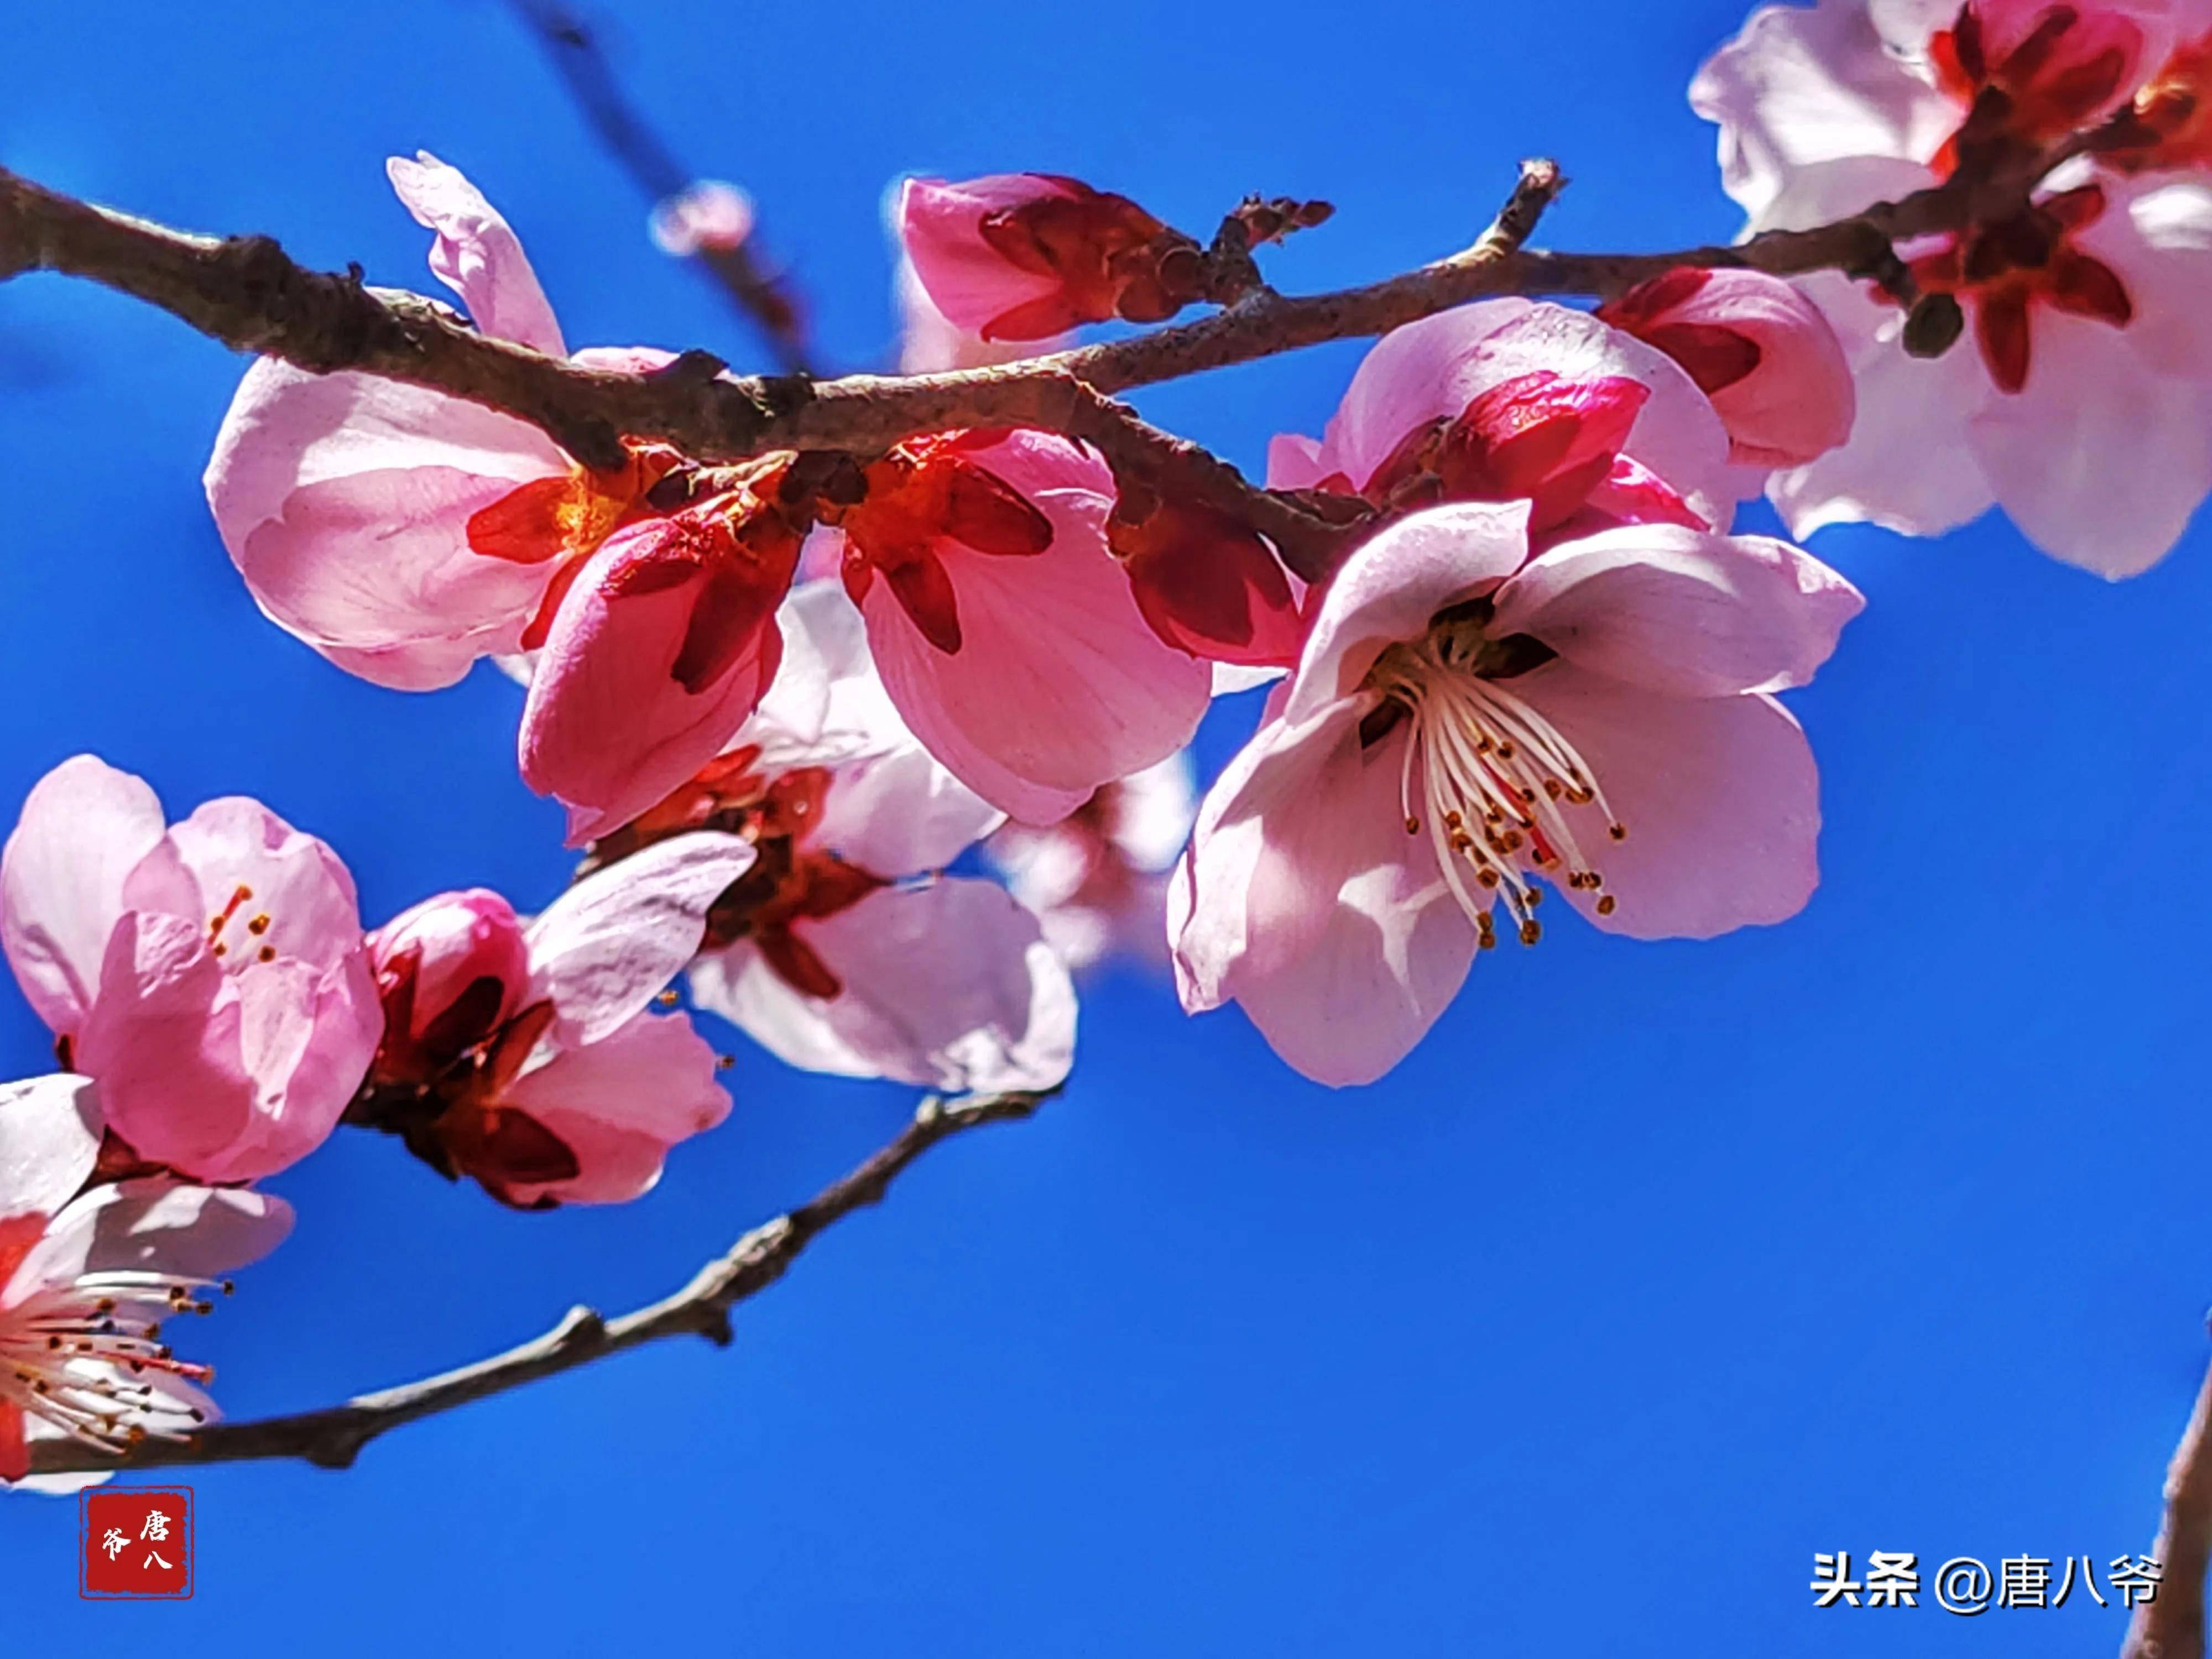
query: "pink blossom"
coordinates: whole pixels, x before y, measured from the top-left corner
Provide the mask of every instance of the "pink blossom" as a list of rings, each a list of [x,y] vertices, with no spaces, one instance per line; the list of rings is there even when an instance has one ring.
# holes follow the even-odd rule
[[[1847,441],[1856,405],[1849,363],[1826,317],[1790,283],[1759,271],[1679,267],[1628,291],[1597,311],[1598,317],[1665,352],[1682,366],[1709,398],[1729,431],[1733,464],[1764,470],[1804,464]]]
[[[90,1079],[62,1073],[0,1086],[0,1484],[26,1481],[33,1441],[69,1438],[118,1455],[148,1437],[179,1440],[219,1415],[201,1387],[209,1370],[174,1357],[156,1327],[184,1313],[210,1310],[202,1296],[223,1273],[266,1255],[289,1231],[292,1213],[282,1200],[248,1191],[210,1189],[144,1179],[84,1188],[99,1154],[102,1121]],[[47,1477],[30,1481],[55,1490],[85,1484],[82,1477]]]
[[[774,501],[780,462],[745,486],[669,517],[647,519],[610,537],[582,567],[562,599],[532,673],[518,738],[521,777],[533,790],[558,798],[569,808],[569,843],[580,846],[642,813],[717,753],[754,708],[775,673],[782,647],[773,614],[792,580],[802,539]]]
[[[2113,578],[2140,573],[2167,552],[2212,483],[2212,325],[2201,298],[2212,275],[2212,155],[2189,130],[2202,92],[2212,91],[2212,10],[2139,1],[2057,7],[2002,0],[1939,8],[1918,0],[1822,0],[1815,8],[1765,7],[1702,69],[1691,90],[1692,106],[1719,125],[1724,184],[1748,214],[1747,231],[1810,227],[1938,183],[1957,166],[1960,144],[2040,143],[2130,100],[2148,136],[2136,146],[2069,162],[2045,179],[2031,206],[2012,217],[1900,248],[1920,293],[1953,295],[1966,315],[1970,337],[1933,360],[1902,349],[1905,308],[1876,285],[1826,272],[1798,280],[1836,329],[1856,382],[1860,414],[1848,443],[1771,478],[1768,493],[1797,535],[1833,521],[1869,520],[1912,534],[1939,534],[1999,504],[2032,542],[2055,556]]]
[[[1073,1053],[1076,1003],[1066,971],[1043,940],[1036,918],[992,882],[936,873],[1004,817],[933,758],[906,728],[872,664],[862,623],[834,582],[795,590],[781,614],[791,651],[785,673],[724,759],[661,809],[670,824],[703,822],[741,827],[762,850],[758,872],[690,972],[694,1002],[732,1021],[780,1058],[802,1067],[963,1092],[1053,1087],[1066,1075]]]
[[[533,426],[461,399],[364,374],[317,374],[270,358],[249,368],[225,416],[205,477],[208,498],[224,544],[261,609],[283,628],[350,672],[398,690],[429,690],[458,681],[477,656],[515,652],[557,572],[592,550],[635,506],[667,463],[641,449],[616,471],[597,473],[574,461]],[[566,352],[560,330],[514,233],[464,176],[426,154],[386,164],[393,187],[415,218],[435,232],[430,269],[462,297],[481,331],[559,356]],[[666,359],[665,354],[587,350],[577,362],[633,373]]]
[[[208,1182],[235,1182],[274,1173],[314,1150],[332,1130],[366,1070],[381,1027],[350,874],[331,849],[243,797],[212,800],[166,830],[159,801],[143,781],[82,755],[54,769],[33,790],[0,860],[0,937],[24,994],[55,1033],[65,1062],[98,1079],[107,1124],[143,1158]]]
[[[502,896],[480,889],[436,896],[384,925],[370,939],[385,1016],[385,1039],[369,1077],[369,1115],[446,1175],[471,1176],[497,1200],[520,1208],[629,1200],[652,1188],[673,1144],[719,1125],[729,1110],[714,1054],[682,1014],[655,1014],[651,1007],[699,949],[711,906],[754,865],[754,849],[734,836],[704,831],[673,836],[584,877],[526,927]]]
[[[752,199],[739,187],[721,180],[696,180],[683,191],[656,204],[649,218],[649,232],[657,248],[673,258],[689,258],[704,252],[726,251],[741,246],[750,234],[755,218]]]
[[[867,499],[842,513],[843,585],[863,616],[877,669],[905,725],[951,772],[986,799],[1025,822],[1050,823],[1080,805],[1097,786],[1162,759],[1188,740],[1208,704],[1212,674],[1207,663],[1164,642],[1147,621],[1104,538],[1114,483],[1105,463],[1070,441],[1038,431],[950,433],[908,442],[870,468]]]
[[[1056,824],[1044,828],[1008,823],[989,838],[985,850],[1018,902],[1038,915],[1045,938],[1072,970],[1080,971],[1118,953],[1151,963],[1164,960],[1162,930],[1167,875],[1182,849],[1196,814],[1193,762],[1186,750],[1099,789],[1085,805]]]
[[[1840,577],[1788,544],[1665,524],[1630,525],[1555,544],[1527,562],[1528,504],[1462,502],[1427,509],[1394,523],[1354,552],[1323,594],[1297,670],[1273,696],[1262,727],[1208,793],[1169,895],[1169,931],[1183,1005],[1194,1012],[1237,1000],[1284,1059],[1310,1077],[1334,1085],[1373,1080],[1412,1049],[1457,990],[1502,902],[1512,931],[1533,943],[1542,878],[1600,928],[1638,938],[1705,937],[1795,915],[1816,884],[1817,774],[1801,729],[1770,693],[1807,682],[1862,600]]]
[[[1037,341],[1064,332],[1079,324],[1115,318],[1139,322],[1162,320],[1197,296],[1197,250],[1130,200],[1057,175],[1022,173],[989,176],[957,184],[939,179],[909,179],[902,185],[896,210],[897,232],[921,285],[939,311],[957,328],[991,340]]]
[[[1320,441],[1289,434],[1274,439],[1269,452],[1269,485],[1360,495],[1387,514],[1451,499],[1529,500],[1539,538],[1578,533],[1603,524],[1654,520],[1717,526],[1726,523],[1734,502],[1728,434],[1710,401],[1672,357],[1585,313],[1510,298],[1441,313],[1389,333],[1367,355]]]

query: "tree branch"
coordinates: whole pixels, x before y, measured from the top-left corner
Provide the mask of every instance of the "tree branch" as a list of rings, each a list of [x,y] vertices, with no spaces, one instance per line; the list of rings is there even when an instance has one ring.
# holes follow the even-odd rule
[[[2212,1564],[2212,1372],[2209,1370],[2167,1472],[2161,1525],[2151,1554],[2164,1568],[2154,1600],[2136,1605],[2121,1653],[2121,1659],[2203,1659],[2205,1620],[2204,1592],[2208,1564]]]
[[[197,237],[87,204],[0,169],[0,278],[40,269],[98,281],[167,310],[197,329],[239,349],[277,356],[318,373],[350,368],[418,384],[503,410],[538,425],[587,465],[612,465],[621,435],[665,441],[703,462],[737,460],[781,447],[878,452],[915,433],[964,426],[1039,425],[1056,429],[1093,418],[1066,389],[1072,379],[1103,395],[1342,338],[1371,336],[1486,295],[1612,294],[1677,264],[1749,266],[1781,274],[1862,266],[1887,250],[1888,238],[1964,222],[1972,195],[1947,184],[1814,231],[1769,232],[1742,244],[1651,254],[1562,253],[1525,249],[1520,244],[1563,182],[1553,163],[1530,163],[1493,227],[1464,252],[1379,283],[1330,294],[1289,298],[1261,288],[1216,315],[1124,339],[1005,364],[913,376],[728,376],[708,353],[689,353],[668,371],[642,377],[586,368],[477,334],[442,306],[416,294],[363,287],[357,272],[339,276],[305,270],[266,237]]]
[[[557,0],[513,0],[514,9],[539,40],[587,121],[653,204],[680,195],[694,181],[625,98],[597,40],[580,20]],[[762,269],[747,244],[729,246],[702,246],[693,256],[714,276],[738,310],[763,331],[786,372],[811,373],[801,307],[777,276]]]
[[[732,1340],[728,1310],[774,1284],[817,1236],[845,1216],[882,1200],[892,1181],[931,1147],[970,1127],[1030,1116],[1048,1094],[1011,1093],[946,1102],[926,1099],[901,1135],[803,1205],[752,1230],[670,1297],[611,1320],[579,1305],[545,1334],[480,1362],[321,1410],[208,1428],[179,1443],[148,1439],[119,1460],[71,1441],[33,1442],[33,1471],[38,1474],[121,1470],[295,1457],[325,1468],[346,1468],[369,1442],[395,1428],[665,1337],[695,1334],[725,1346]]]

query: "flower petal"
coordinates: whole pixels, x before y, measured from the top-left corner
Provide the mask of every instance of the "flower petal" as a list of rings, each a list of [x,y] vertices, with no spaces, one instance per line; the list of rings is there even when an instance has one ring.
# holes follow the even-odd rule
[[[561,331],[516,234],[504,219],[461,173],[426,151],[418,151],[416,159],[389,158],[386,167],[394,191],[418,222],[437,234],[428,260],[433,273],[460,295],[479,331],[512,341],[557,357],[567,354]]]
[[[293,1211],[283,1199],[249,1190],[179,1185],[161,1178],[139,1178],[94,1188],[64,1210],[23,1262],[8,1289],[10,1298],[27,1285],[63,1285],[89,1273],[143,1272],[210,1280],[262,1258],[283,1242],[293,1225]]]
[[[1527,557],[1528,502],[1455,502],[1413,514],[1388,526],[1355,549],[1323,591],[1291,686],[1285,714],[1301,722],[1356,688],[1388,644],[1421,636],[1437,612],[1458,601],[1487,592],[1518,568]]]
[[[1556,726],[1587,762],[1627,837],[1599,844],[1595,861],[1605,881],[1601,893],[1569,890],[1563,895],[1599,927],[1640,939],[1711,938],[1743,926],[1778,922],[1798,914],[1818,884],[1819,779],[1811,750],[1798,724],[1780,704],[1762,695],[1686,699],[1654,694],[1562,662],[1546,665],[1514,682],[1516,691]],[[1603,896],[1618,906],[1607,916],[1595,910]]]
[[[1840,276],[1823,275],[1804,283],[1834,324],[1852,360],[1859,410],[1850,440],[1805,465],[1772,475],[1766,491],[1794,535],[1801,538],[1828,523],[1868,521],[1909,535],[1938,535],[1978,517],[1995,499],[1983,469],[1955,443],[1929,442],[1929,434],[1961,432],[1994,393],[1976,354],[1964,343],[1933,361],[1911,357],[1898,342],[1904,315],[1897,307],[1874,301]]]
[[[2043,307],[2033,318],[2033,355],[2028,383],[2019,395],[1991,397],[1966,428],[1967,446],[2011,520],[2037,547],[2064,561],[2114,580],[2141,574],[2171,550],[2212,484],[2212,384],[2143,374],[2122,331],[2094,319],[2061,315]]]
[[[668,838],[595,872],[573,885],[529,925],[525,937],[532,971],[526,1002],[551,1000],[557,1013],[550,1037],[565,1048],[599,1042],[641,1013],[699,951],[709,907],[756,860],[753,847],[739,837],[714,831],[696,831]]]
[[[957,776],[986,800],[1026,822],[1052,822],[1081,803],[1097,785],[1155,762],[1187,742],[1210,701],[1211,672],[1206,664],[1161,643],[1144,618],[1103,538],[1112,482],[1103,464],[1061,438],[1019,431],[972,459],[1031,501],[1053,524],[1052,544],[1030,557],[990,556],[944,541],[942,560],[955,595],[964,643],[951,654],[926,641],[884,581],[872,582],[860,603],[870,643],[889,696],[916,737]]]
[[[851,1077],[882,1077],[954,1093],[1045,1089],[1060,1083],[1071,1065],[1076,1021],[1075,995],[1066,969],[1043,939],[1036,917],[990,881],[949,877],[920,887],[882,888],[832,916],[796,924],[806,943],[842,983],[841,994],[827,1000],[802,994],[779,978],[756,945],[744,940],[696,963],[690,976],[695,1002],[736,1024],[787,1064]]]
[[[1863,608],[1863,597],[1838,574],[1791,544],[1765,538],[1719,536],[1669,525],[1642,525],[1606,532],[1549,549],[1499,588],[1492,632],[1533,635],[1571,662],[1613,678],[1674,696],[1705,697],[1802,685],[1832,652],[1841,628]]]
[[[263,611],[289,630],[352,672],[397,689],[427,690],[457,680],[477,654],[513,651],[552,573],[552,565],[483,557],[469,550],[468,520],[526,483],[568,475],[568,459],[533,426],[422,388],[362,374],[317,375],[264,358],[249,368],[224,419],[204,477],[209,501],[226,547]]]
[[[1810,165],[1857,155],[1899,156],[1923,163],[1933,157],[1962,118],[1959,108],[1887,49],[1862,0],[1820,0],[1814,8],[1769,5],[1754,12],[1741,31],[1700,68],[1690,88],[1689,102],[1698,114],[1720,125],[1719,153],[1725,188],[1758,225],[1794,172]]]
[[[525,1113],[563,1142],[575,1156],[580,1173],[567,1181],[517,1187],[505,1194],[508,1201],[526,1206],[546,1199],[562,1203],[625,1202],[647,1192],[658,1181],[668,1150],[678,1142],[720,1125],[730,1113],[730,1097],[718,1084],[715,1052],[694,1031],[687,1017],[642,1013],[584,1046],[561,1049],[549,1062],[522,1075],[506,1092],[506,1103]]]
[[[1426,838],[1407,834],[1400,797],[1406,727],[1366,747],[1358,731],[1365,703],[1349,699],[1302,723],[1271,720],[1224,773],[1202,805],[1196,832],[1170,888],[1168,926],[1182,1003],[1194,1012],[1234,998],[1283,1060],[1310,1078],[1335,1086],[1382,1077],[1418,1043],[1463,983],[1475,950],[1475,931],[1446,888]]]
[[[88,754],[64,761],[44,776],[27,797],[19,823],[0,854],[0,936],[18,981],[37,1013],[58,1034],[71,1035],[82,1024],[97,987],[108,939],[122,914],[124,878],[162,837],[164,819],[157,797],[145,782]]]
[[[0,1221],[31,1215],[49,1216],[59,1211],[91,1175],[100,1148],[103,1121],[91,1079],[70,1073],[60,1073],[0,1085]]]

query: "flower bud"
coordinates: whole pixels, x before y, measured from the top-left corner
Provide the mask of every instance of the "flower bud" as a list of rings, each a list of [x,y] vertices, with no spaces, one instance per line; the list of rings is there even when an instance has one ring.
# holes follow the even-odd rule
[[[1042,340],[1082,323],[1118,318],[1141,322],[1162,320],[1202,295],[1198,246],[1127,199],[1054,174],[991,175],[963,183],[908,179],[898,204],[896,228],[920,282],[936,307],[957,327],[990,340]]]
[[[368,945],[387,1024],[374,1068],[379,1079],[425,1083],[491,1035],[516,1013],[529,981],[529,967],[520,921],[507,899],[486,890],[474,889],[437,895],[410,908],[369,936]]]
[[[1598,310],[1597,316],[1664,352],[1681,366],[1710,398],[1729,433],[1732,460],[1739,465],[1771,468],[1800,465],[1847,441],[1856,414],[1856,398],[1849,363],[1829,322],[1792,283],[1758,270],[1678,267],[1632,289]]]

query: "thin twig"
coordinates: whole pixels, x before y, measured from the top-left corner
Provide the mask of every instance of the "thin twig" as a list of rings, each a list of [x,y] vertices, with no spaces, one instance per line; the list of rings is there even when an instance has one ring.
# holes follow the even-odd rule
[[[556,0],[512,0],[516,12],[538,37],[584,115],[612,155],[654,204],[679,196],[694,180],[625,97],[598,41],[580,19]],[[763,331],[786,372],[811,373],[802,308],[781,276],[762,268],[746,243],[732,246],[702,245],[694,256],[714,276],[738,308]]]
[[[488,1359],[321,1410],[208,1428],[179,1443],[148,1439],[119,1460],[69,1440],[33,1442],[32,1470],[39,1474],[112,1470],[298,1457],[323,1468],[348,1468],[368,1443],[395,1428],[662,1338],[694,1334],[724,1346],[732,1340],[728,1310],[775,1282],[816,1236],[852,1212],[881,1200],[892,1181],[931,1147],[970,1127],[1032,1115],[1047,1093],[1008,1093],[948,1102],[925,1099],[902,1134],[805,1203],[744,1235],[727,1253],[706,1264],[683,1289],[656,1303],[609,1321],[588,1307],[576,1306],[550,1332]]]
[[[2212,1558],[2212,1370],[2209,1370],[2167,1472],[2161,1524],[2151,1556],[2162,1564],[2163,1573],[2152,1600],[2136,1605],[2121,1653],[2123,1659],[2202,1659],[2205,1650],[2205,1577]]]

